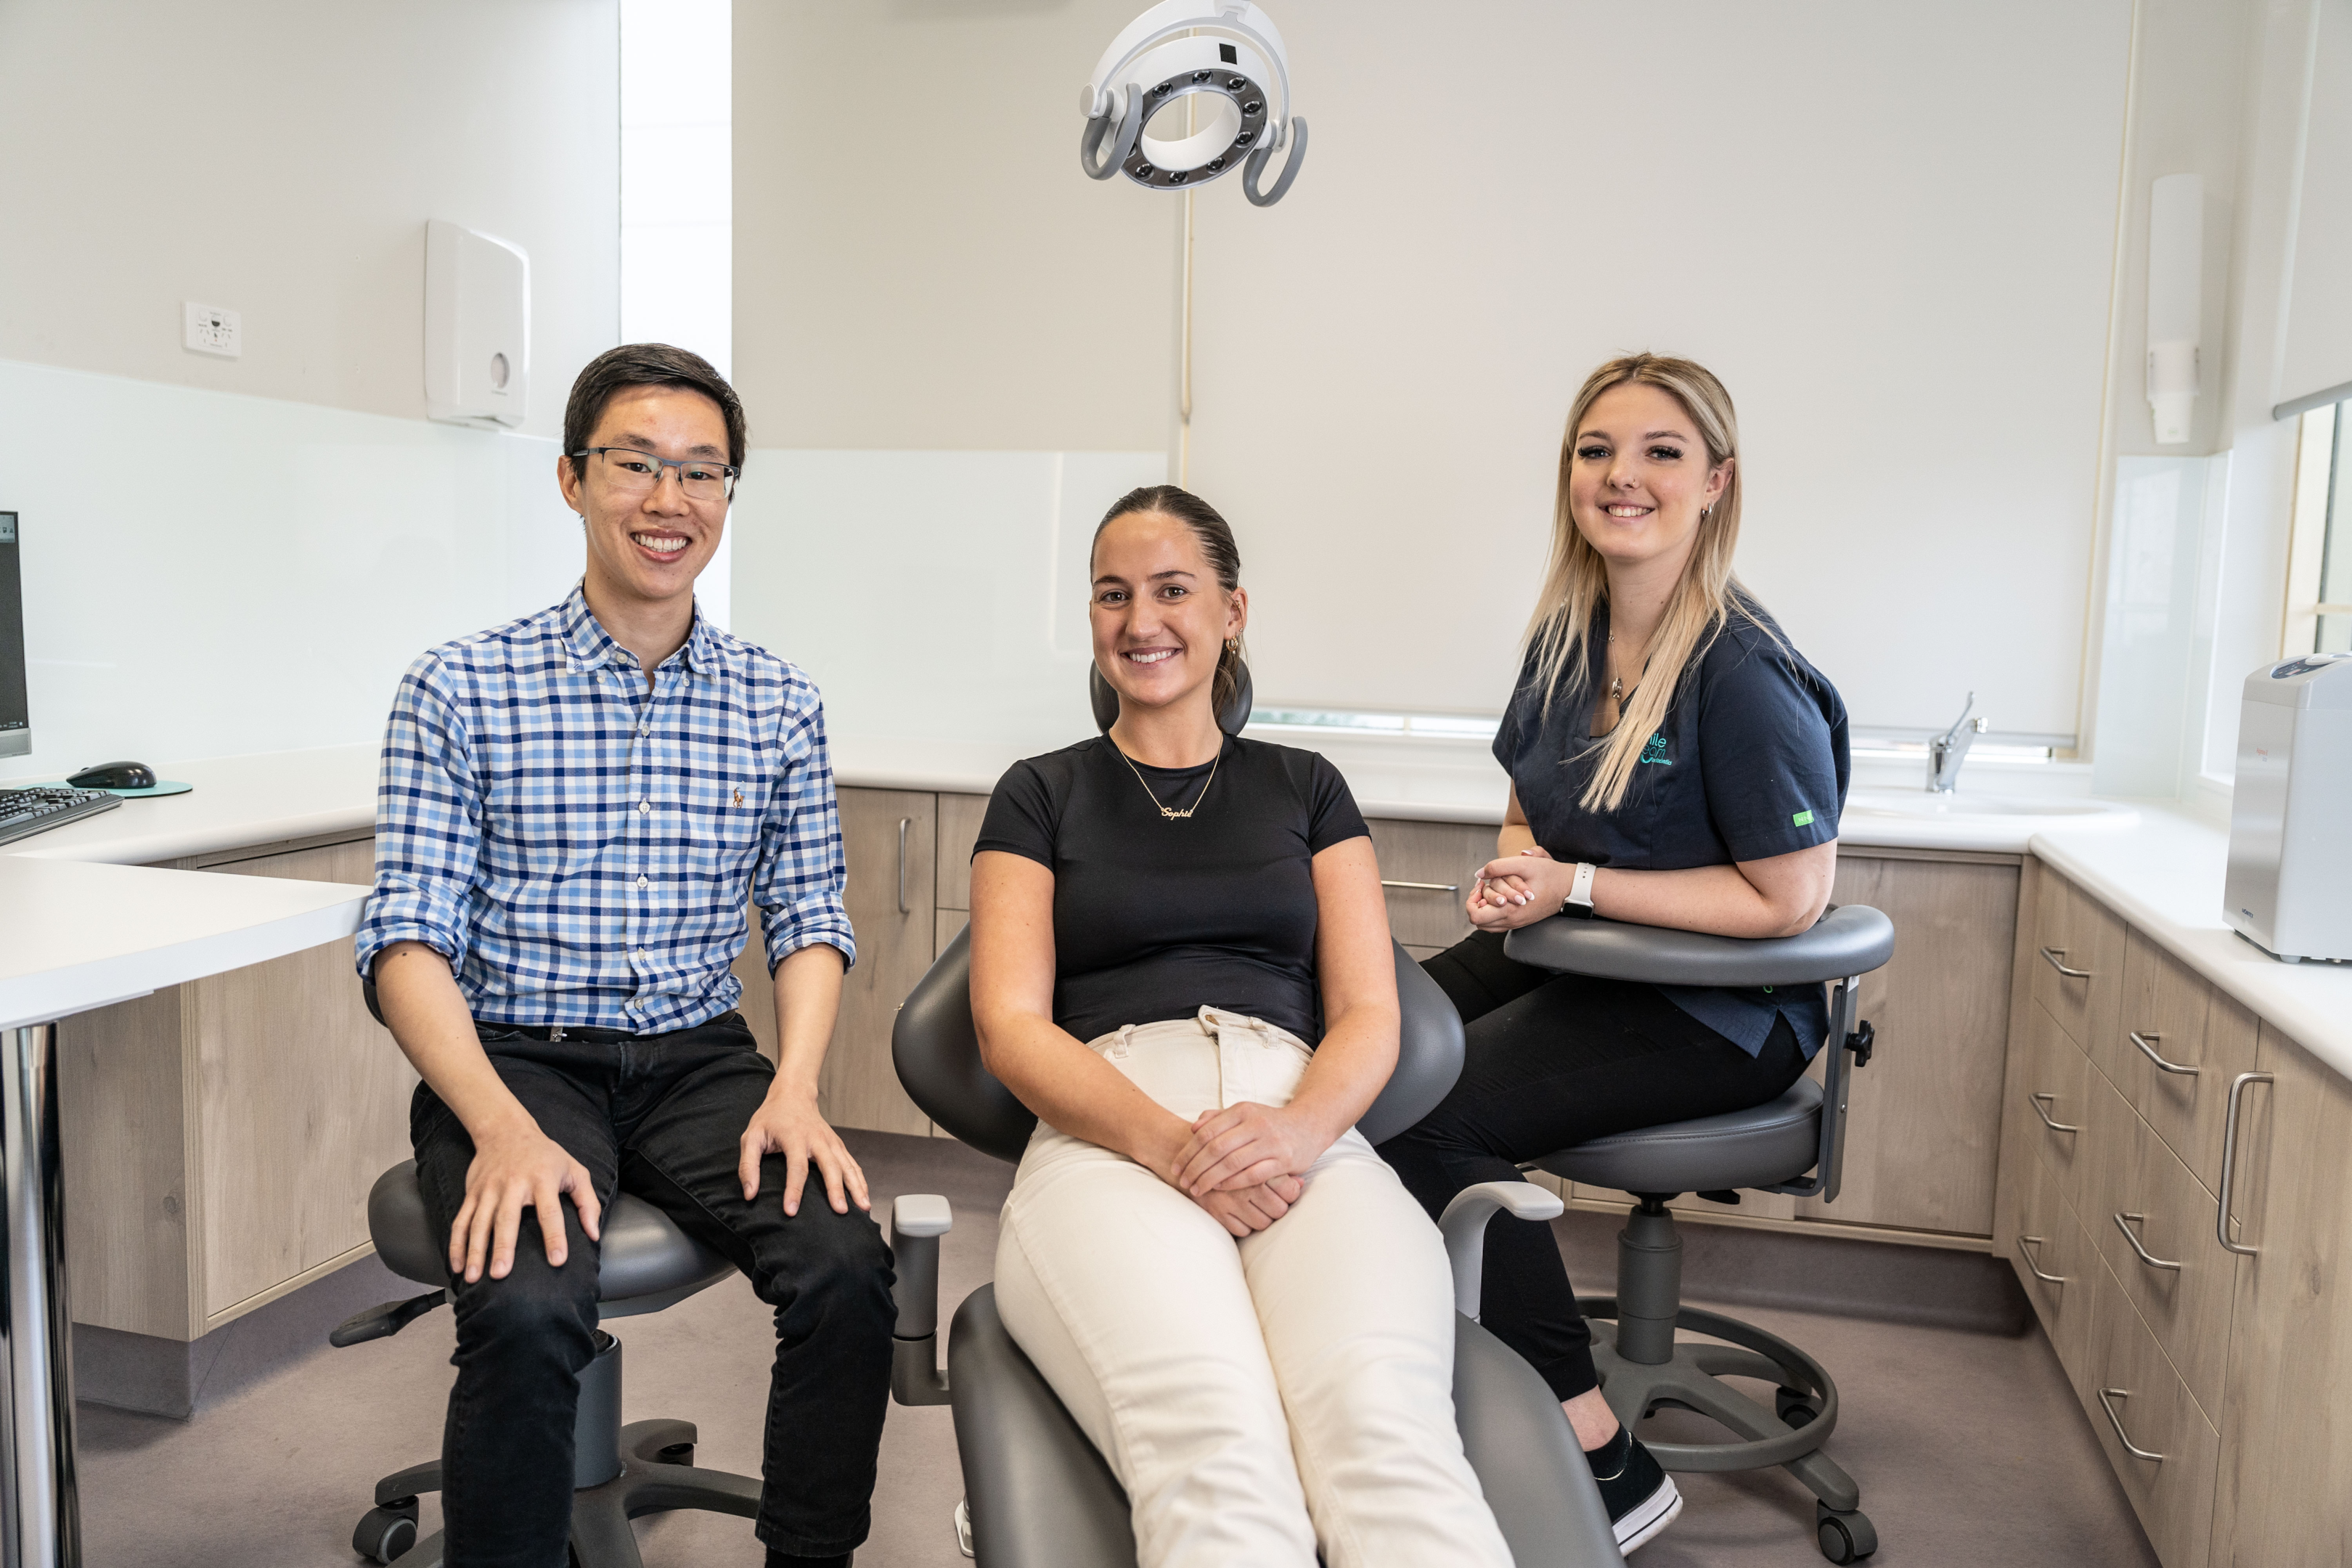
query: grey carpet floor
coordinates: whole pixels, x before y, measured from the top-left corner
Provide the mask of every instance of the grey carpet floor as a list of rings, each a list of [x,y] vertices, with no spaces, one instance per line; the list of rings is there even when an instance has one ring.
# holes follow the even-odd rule
[[[1829,1450],[1856,1475],[1884,1544],[1874,1563],[1945,1568],[2153,1568],[2155,1562],[2039,1329],[2012,1336],[1748,1307],[1739,1313],[1808,1347],[1839,1379],[1844,1412]],[[436,1453],[448,1381],[449,1317],[436,1311],[394,1338],[341,1351],[319,1348],[205,1401],[186,1423],[82,1405],[79,1448],[87,1561],[93,1568],[353,1565],[348,1536],[379,1475]],[[699,1464],[756,1475],[771,1326],[768,1312],[738,1279],[659,1314],[621,1321],[627,1417],[673,1416],[700,1425]],[[1679,1521],[1633,1560],[1643,1568],[1742,1568],[1816,1563],[1811,1497],[1781,1472],[1681,1478],[1687,1505]],[[892,1406],[886,1433],[871,1541],[858,1552],[859,1568],[959,1568],[950,1516],[961,1490],[950,1412]],[[949,1307],[989,1278],[1008,1168],[947,1141],[851,1134],[875,1187],[877,1213],[898,1192],[943,1192],[957,1212],[942,1254],[942,1298]],[[758,1568],[763,1558],[743,1520],[677,1514],[639,1523],[648,1568]],[[1667,1412],[1643,1429],[1657,1436],[1701,1436],[1696,1417]],[[384,1299],[414,1292],[371,1260]],[[370,1295],[364,1277],[336,1281],[338,1299]],[[1579,1289],[1598,1292],[1606,1281],[1579,1278]]]

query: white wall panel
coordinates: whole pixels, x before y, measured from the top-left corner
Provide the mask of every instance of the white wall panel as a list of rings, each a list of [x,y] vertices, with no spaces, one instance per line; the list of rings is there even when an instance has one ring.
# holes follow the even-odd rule
[[[371,741],[379,738],[399,674],[425,647],[544,606],[567,594],[583,563],[579,525],[556,489],[557,441],[0,361],[0,506],[19,511],[34,754],[0,763],[0,778],[48,779],[96,762],[129,757],[151,763]]]

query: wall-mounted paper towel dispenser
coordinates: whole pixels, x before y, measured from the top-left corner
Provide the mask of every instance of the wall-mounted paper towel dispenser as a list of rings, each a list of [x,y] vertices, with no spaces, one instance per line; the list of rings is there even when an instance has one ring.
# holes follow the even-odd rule
[[[529,261],[520,247],[437,218],[428,223],[425,246],[425,379],[429,417],[438,420],[509,428],[524,422],[529,393]]]

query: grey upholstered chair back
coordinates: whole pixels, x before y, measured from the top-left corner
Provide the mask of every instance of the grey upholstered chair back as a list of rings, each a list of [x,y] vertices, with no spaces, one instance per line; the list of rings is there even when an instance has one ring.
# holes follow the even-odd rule
[[[1005,1161],[1019,1162],[1037,1119],[982,1063],[970,1004],[969,930],[957,936],[903,1004],[893,1028],[892,1046],[897,1074],[910,1098],[933,1121],[962,1142]],[[1387,1085],[1358,1125],[1375,1144],[1411,1127],[1443,1100],[1460,1074],[1463,1058],[1463,1026],[1449,999],[1401,946],[1394,948],[1402,1022],[1399,1060]]]

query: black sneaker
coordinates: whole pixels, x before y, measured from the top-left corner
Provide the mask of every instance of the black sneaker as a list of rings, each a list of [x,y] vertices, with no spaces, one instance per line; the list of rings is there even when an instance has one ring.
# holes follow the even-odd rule
[[[1618,1435],[1601,1448],[1585,1453],[1612,1520],[1613,1532],[1621,1552],[1630,1552],[1655,1537],[1677,1516],[1684,1503],[1678,1489],[1644,1445],[1622,1425]]]

